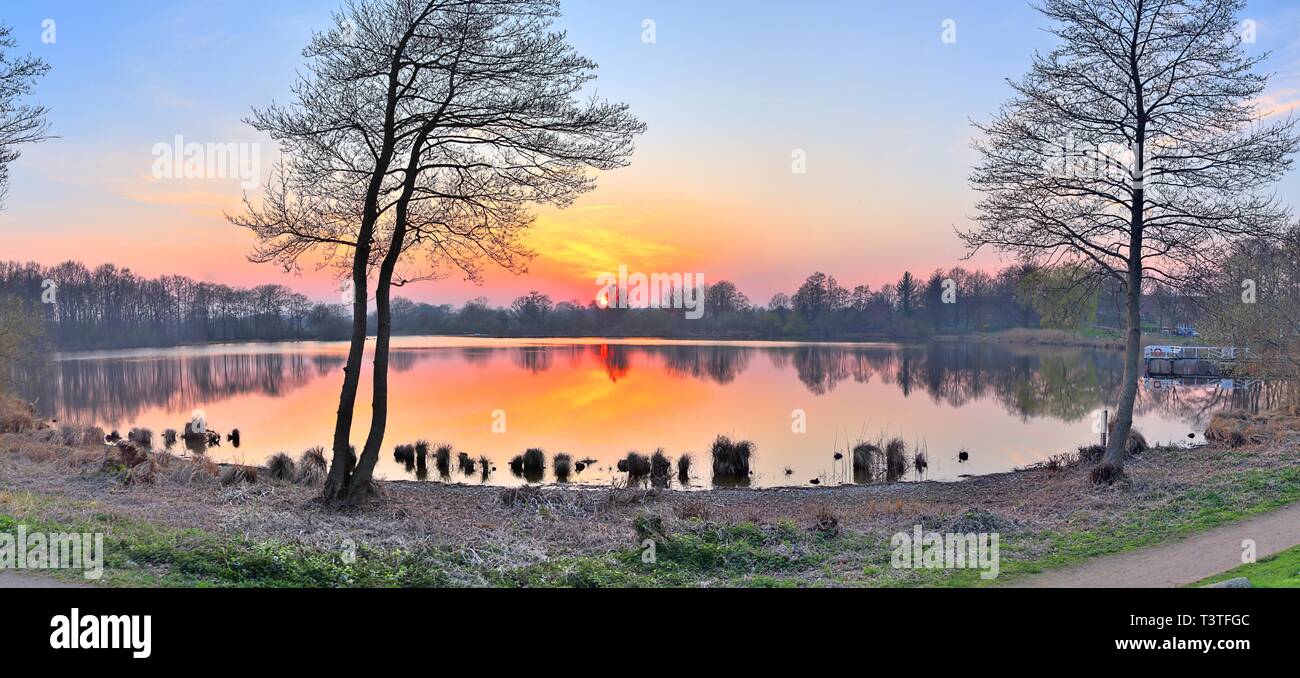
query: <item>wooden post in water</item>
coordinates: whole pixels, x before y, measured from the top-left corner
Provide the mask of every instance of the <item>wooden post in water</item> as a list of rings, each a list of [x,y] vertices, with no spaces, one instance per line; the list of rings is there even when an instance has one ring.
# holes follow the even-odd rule
[[[1103,411],[1103,425],[1101,433],[1101,445],[1104,449],[1107,445],[1108,441],[1107,442],[1109,423],[1109,413],[1107,409]]]

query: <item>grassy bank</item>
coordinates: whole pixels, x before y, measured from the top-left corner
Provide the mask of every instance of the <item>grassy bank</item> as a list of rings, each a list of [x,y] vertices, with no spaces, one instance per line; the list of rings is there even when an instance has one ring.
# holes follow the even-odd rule
[[[1017,576],[1164,541],[1300,501],[1300,462],[1294,437],[1233,449],[1153,449],[1132,460],[1128,485],[1097,488],[1087,481],[1087,467],[1076,463],[987,476],[959,483],[901,483],[817,489],[723,490],[690,493],[622,488],[504,490],[492,487],[406,482],[387,482],[383,499],[364,511],[337,511],[320,505],[312,488],[269,481],[224,486],[212,478],[161,470],[149,481],[125,478],[113,468],[84,462],[98,453],[13,434],[0,437],[0,531],[26,524],[28,531],[104,533],[107,586],[978,586],[1011,581]],[[889,538],[916,525],[933,532],[998,532],[1002,574],[995,582],[981,579],[977,570],[894,569]]]
[[[1255,563],[1245,565],[1198,582],[1194,586],[1201,586],[1230,579],[1246,577],[1254,588],[1300,588],[1300,545],[1292,548],[1262,559]]]

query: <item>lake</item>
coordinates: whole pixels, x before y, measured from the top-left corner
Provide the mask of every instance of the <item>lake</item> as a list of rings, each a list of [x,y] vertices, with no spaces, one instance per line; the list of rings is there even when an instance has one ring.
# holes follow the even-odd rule
[[[986,343],[880,344],[809,344],[640,340],[521,340],[448,337],[398,337],[392,344],[389,424],[378,472],[386,479],[415,478],[393,455],[393,446],[421,439],[448,443],[476,458],[484,454],[497,467],[490,477],[428,474],[428,480],[513,485],[526,482],[508,469],[509,458],[533,447],[597,461],[570,482],[603,485],[624,477],[614,466],[631,449],[648,454],[661,447],[670,458],[689,452],[695,460],[691,487],[710,487],[708,448],[719,433],[757,444],[753,487],[851,483],[852,471],[832,456],[857,441],[897,437],[928,452],[926,479],[951,480],[1031,465],[1098,439],[1100,409],[1115,401],[1122,378],[1121,353],[1086,349],[1013,347]],[[278,450],[296,456],[309,446],[329,446],[347,347],[345,343],[239,344],[61,354],[39,373],[26,375],[19,390],[48,417],[126,431],[133,426],[180,430],[195,409],[203,409],[211,429],[242,431],[239,449],[226,442],[208,452],[217,460],[259,464]],[[1261,386],[1234,387],[1231,381],[1197,384],[1143,380],[1136,425],[1154,442],[1197,442],[1212,412],[1232,406],[1258,410]],[[371,394],[366,370],[352,439],[360,446],[368,430]]]

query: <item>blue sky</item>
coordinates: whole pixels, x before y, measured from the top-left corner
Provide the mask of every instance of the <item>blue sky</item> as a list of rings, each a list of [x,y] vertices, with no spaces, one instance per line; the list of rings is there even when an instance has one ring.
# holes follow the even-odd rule
[[[457,301],[483,293],[499,303],[536,286],[546,291],[585,271],[579,258],[602,248],[644,270],[673,263],[706,272],[707,279],[732,278],[757,301],[792,287],[813,270],[826,270],[847,284],[892,282],[907,267],[918,273],[956,264],[963,253],[952,227],[967,224],[974,198],[966,183],[971,161],[969,119],[986,119],[1008,95],[1003,79],[1022,75],[1033,51],[1051,46],[1040,16],[1020,0],[922,2],[715,0],[675,1],[565,0],[561,23],[580,52],[600,62],[598,92],[627,103],[650,126],[630,167],[601,177],[600,188],[564,213],[543,212],[536,241],[544,253],[526,278],[493,273],[480,291],[454,280],[404,292],[423,299]],[[152,146],[181,134],[189,141],[262,142],[268,167],[275,149],[241,121],[253,107],[286,100],[310,32],[327,27],[333,0],[241,0],[173,1],[4,0],[0,20],[12,27],[21,47],[53,66],[36,99],[48,106],[58,140],[28,149],[16,166],[7,209],[0,217],[6,259],[110,261],[148,275],[175,272],[226,283],[284,282],[320,298],[332,294],[329,276],[307,272],[299,280],[242,260],[252,240],[225,222],[221,212],[239,209],[237,180],[170,186],[148,181]],[[1280,102],[1300,101],[1300,9],[1292,1],[1258,0],[1245,13],[1258,24],[1258,50],[1272,50],[1273,96]],[[807,152],[808,175],[791,180],[789,166],[793,148]],[[1294,172],[1278,188],[1285,199],[1300,205],[1300,180]],[[957,43],[941,42],[944,19],[956,21]],[[56,42],[42,44],[42,21],[55,20]],[[655,43],[642,42],[644,19],[655,21]],[[974,264],[997,265],[990,256]]]

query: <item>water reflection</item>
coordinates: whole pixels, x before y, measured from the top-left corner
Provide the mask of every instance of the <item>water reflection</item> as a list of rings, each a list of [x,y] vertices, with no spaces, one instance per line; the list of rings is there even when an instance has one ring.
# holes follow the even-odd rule
[[[720,433],[753,440],[760,451],[754,485],[804,483],[832,472],[830,454],[848,439],[871,436],[886,428],[918,444],[930,443],[929,477],[943,479],[1024,465],[1087,441],[1091,414],[1117,399],[1123,374],[1122,355],[1108,351],[1013,348],[991,344],[867,345],[800,345],[755,343],[569,342],[401,338],[394,343],[390,444],[425,438],[453,440],[475,458],[452,471],[438,464],[438,479],[489,482],[490,468],[482,453],[501,464],[534,445],[583,457],[589,470],[576,482],[603,482],[617,472],[603,473],[630,449],[665,447],[673,454],[693,452],[697,463],[708,465],[700,453]],[[19,390],[49,417],[117,427],[177,427],[196,407],[219,413],[222,428],[242,427],[246,441],[242,454],[259,463],[257,455],[309,447],[328,440],[346,348],[342,344],[250,345],[110,354],[71,354],[19,376]],[[1267,409],[1274,397],[1270,386],[1259,382],[1144,380],[1137,409],[1143,427],[1154,440],[1183,439],[1219,409]],[[402,463],[385,454],[381,472],[425,478],[433,475],[424,463]],[[503,483],[540,482],[546,475],[522,468],[497,480]],[[811,423],[806,436],[790,433],[790,412],[808,411]],[[510,434],[490,430],[492,412],[509,412]],[[957,449],[972,449],[972,463],[958,467]]]

